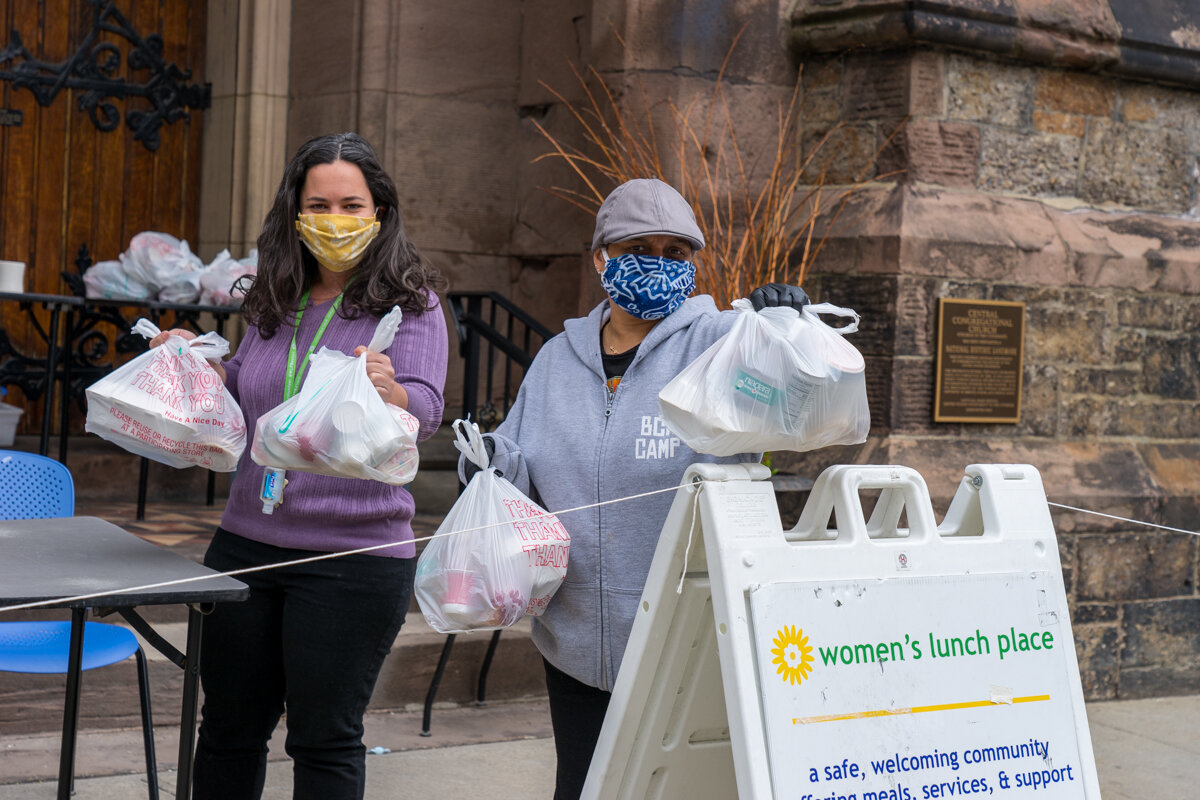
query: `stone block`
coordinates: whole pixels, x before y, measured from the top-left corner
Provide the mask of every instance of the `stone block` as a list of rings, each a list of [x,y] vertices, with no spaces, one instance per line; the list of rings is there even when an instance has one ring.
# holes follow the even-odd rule
[[[234,171],[234,157],[229,145],[234,139],[236,127],[236,100],[231,96],[213,98],[211,107],[203,112],[203,131],[199,194],[201,201],[201,212],[198,216],[198,246],[205,250],[215,248],[214,252],[229,246],[231,237],[230,202],[239,177]]]
[[[892,382],[890,430],[903,434],[928,433],[935,429],[933,421],[935,371],[932,359],[905,358],[894,361]]]
[[[512,224],[512,198],[517,172],[522,166],[511,159],[518,142],[518,120],[515,106],[505,102],[477,102],[442,96],[428,97],[405,96],[392,102],[388,150],[391,157],[389,167],[397,182],[401,205],[407,218],[409,234],[420,247],[448,251],[487,253],[505,253],[509,247]]]
[[[516,103],[519,82],[522,5],[521,0],[445,0],[435,3],[405,1],[397,15],[400,21],[390,65],[389,87],[415,98],[444,98],[455,103],[472,100],[488,103]]]
[[[1068,601],[1072,621],[1075,617],[1075,605],[1074,578],[1076,570],[1076,556],[1075,537],[1071,536],[1056,537],[1060,565],[1063,573],[1064,585],[1064,591]]]
[[[1061,242],[1041,205],[1030,201],[971,193],[934,192],[921,187],[910,192],[905,199],[903,228],[906,234],[902,260],[905,269],[923,274],[939,275],[958,280],[983,280],[1027,283],[1035,286],[1065,282],[1064,256]]]
[[[1191,665],[1184,665],[1178,668],[1164,667],[1136,668],[1123,667],[1120,672],[1120,682],[1119,697],[1125,699],[1178,696],[1200,693],[1200,670]]]
[[[1079,187],[1079,196],[1092,204],[1116,204],[1157,212],[1182,213],[1189,209],[1192,201],[1193,172],[1196,156],[1196,148],[1191,133],[1165,128],[1152,128],[1097,119],[1090,124],[1083,155],[1087,168],[1082,172]]]
[[[1073,196],[1078,194],[1080,163],[1083,150],[1081,139],[1070,136],[1041,133],[1028,133],[1000,128],[989,127],[982,130],[979,185],[982,190],[1038,196]]]
[[[1143,360],[1144,391],[1157,397],[1195,400],[1200,397],[1200,335],[1175,335],[1168,333],[1148,333],[1144,339]]]
[[[1160,402],[1135,398],[1124,398],[1109,404],[1107,409],[1108,423],[1102,433],[1106,436],[1140,436],[1153,439],[1186,440],[1200,437],[1200,407],[1193,397],[1183,400]]]
[[[203,79],[211,84],[211,96],[214,103],[219,98],[232,96],[237,91],[238,40],[237,36],[239,3],[234,0],[210,0],[207,4],[206,32]],[[209,111],[205,110],[203,116],[206,127]]]
[[[1193,690],[1200,684],[1200,627],[1195,623],[1200,617],[1200,598],[1190,598],[1125,603],[1122,607],[1123,642],[1121,647],[1122,695],[1137,696]],[[1146,673],[1139,675],[1131,673],[1134,668],[1146,669]],[[1146,691],[1153,687],[1159,691]]]
[[[574,316],[573,310],[579,296],[581,264],[590,265],[590,257],[586,254],[548,259],[522,258],[518,261],[515,278],[509,296],[518,305],[529,312],[536,319],[557,334],[563,329],[563,322],[567,317]],[[599,286],[599,276],[593,271],[590,276],[584,271],[583,278],[591,277],[592,282]]]
[[[885,184],[870,184],[859,187],[845,197],[845,204],[836,222],[827,213],[819,222],[816,232],[823,249],[814,261],[813,272],[830,273],[854,272],[875,275],[895,273],[899,265],[900,228],[905,194],[896,187]],[[836,190],[823,193],[823,207],[832,209],[842,202],[842,193]]]
[[[1188,333],[1200,332],[1200,297],[1180,297],[1176,299],[1178,319],[1176,324],[1180,331]]]
[[[1194,497],[1197,493],[1196,466],[1200,461],[1200,443],[1172,443],[1170,444],[1147,444],[1140,447],[1140,454],[1155,483],[1167,498],[1174,497],[1185,498],[1190,495]],[[1195,518],[1181,527],[1196,528]]]
[[[1141,361],[1145,346],[1145,331],[1133,329],[1116,330],[1112,338],[1112,359],[1119,364],[1128,364],[1133,363],[1140,372]]]
[[[319,0],[296,0],[292,3],[291,52],[296,55],[289,60],[289,91],[294,98],[353,91],[357,89],[357,72],[358,60],[348,43],[359,41],[362,7],[357,3],[344,6],[343,13],[329,13],[327,5]]]
[[[1094,74],[1072,71],[1048,70],[1040,73],[1037,81],[1034,98],[1035,108],[1071,114],[1099,117],[1111,117],[1115,106],[1116,88],[1111,78]]]
[[[936,340],[935,323],[940,284],[934,279],[904,276],[897,281],[895,348],[896,354],[912,356],[929,356],[934,353]]]
[[[585,316],[599,304],[608,300],[601,284],[595,279],[596,273],[594,267],[588,259],[582,259],[578,267],[578,276],[577,283],[579,292],[574,316]]]
[[[898,129],[886,143],[882,142],[877,171],[882,174],[900,172],[899,180],[930,183],[948,187],[973,188],[976,183],[979,166],[979,129],[975,124],[921,120],[911,120]],[[889,132],[884,128],[880,136]]]
[[[1101,287],[1119,287],[1144,291],[1157,290],[1175,292],[1186,296],[1200,294],[1200,227],[1195,220],[1152,214],[1116,214],[1100,211],[1079,210],[1075,212],[1048,211],[1048,217],[1069,252],[1068,263],[1071,284]]]
[[[1037,72],[1032,68],[984,60],[961,54],[953,53],[946,56],[947,117],[952,120],[975,121],[1016,128],[1028,119],[1031,110],[1033,90]]]
[[[1075,591],[1080,602],[1111,602],[1173,597],[1193,594],[1197,544],[1196,537],[1166,536],[1156,532],[1119,535],[1102,534],[1078,536],[1079,568]]]
[[[804,173],[804,181],[813,184],[823,181],[829,184],[848,184],[870,179],[875,175],[878,145],[874,126],[869,124],[839,125],[829,128],[806,128],[802,134],[802,153],[814,154]]]
[[[1118,696],[1119,676],[1119,629],[1114,625],[1078,625],[1073,627],[1076,653],[1079,665],[1081,686],[1086,700],[1114,699]]]
[[[1043,133],[1066,135],[1081,138],[1085,135],[1087,118],[1083,116],[1039,109],[1034,109],[1032,119],[1034,129]]]
[[[357,92],[341,91],[327,94],[314,94],[293,97],[287,107],[287,154],[289,158],[303,143],[312,137],[356,127],[354,122],[357,118]],[[381,149],[386,146],[386,142],[373,141],[372,145]],[[391,173],[398,184],[402,182],[401,176]]]
[[[1117,321],[1119,325],[1139,328],[1169,330],[1175,326],[1175,298],[1169,295],[1138,294],[1125,294],[1117,296]]]
[[[1154,484],[1136,448],[1127,442],[1102,442],[1095,438],[1074,442],[1062,434],[1056,440],[1000,437],[977,426],[972,426],[961,436],[930,438],[911,436],[893,436],[883,441],[868,454],[872,461],[852,463],[903,464],[918,470],[926,480],[932,496],[948,503],[966,465],[974,463],[1014,463],[1036,465],[1050,501],[1134,519],[1152,519],[1162,502],[1161,493]],[[1097,516],[1053,508],[1052,512],[1055,529],[1060,537],[1086,532],[1121,531],[1128,529],[1128,524]]]
[[[911,57],[907,52],[891,51],[892,52],[855,54],[846,60],[843,90],[843,116],[847,120],[901,119],[909,113],[911,93]]]
[[[1096,368],[1083,367],[1061,369],[1062,376],[1061,387],[1064,394],[1085,394],[1124,397],[1129,396],[1138,391],[1141,380],[1140,372],[1131,369],[1102,367]]]
[[[787,59],[784,34],[780,31],[778,6],[770,0],[740,0],[723,3],[682,4],[673,2],[622,3],[607,0],[592,4],[592,63],[603,72],[622,70],[716,74],[727,60],[726,75],[740,81],[790,84],[795,78]],[[734,39],[745,24],[745,29],[735,49],[731,49]]]
[[[1059,402],[1058,375],[1058,367],[1051,365],[1026,364],[1023,371],[1022,392],[1019,420],[1015,427],[1001,428],[1000,435],[1033,436],[1054,437],[1058,432]]]
[[[1118,85],[1118,119],[1130,123],[1146,123],[1155,127],[1167,127],[1182,130],[1193,129],[1200,114],[1200,99],[1195,92],[1164,86],[1138,82],[1134,83],[1123,83]]]
[[[1101,344],[1110,321],[1102,308],[1071,306],[1049,306],[1034,305],[1026,307],[1026,358],[1034,362],[1055,363],[1065,362],[1078,365],[1097,364],[1105,361],[1103,348],[1097,345]]]
[[[560,104],[553,104],[542,114],[527,114],[520,119],[515,161],[518,166],[515,177],[515,215],[511,243],[512,251],[530,256],[548,257],[588,251],[594,226],[594,213],[577,207],[561,195],[577,192],[583,195],[597,208],[601,199],[592,194],[584,180],[578,176],[565,159],[555,156],[553,146],[537,129],[535,122],[566,148],[584,147],[580,129],[569,110]],[[612,188],[612,182],[589,171],[598,192],[605,193]]]
[[[1068,397],[1063,399],[1061,412],[1062,420],[1059,434],[1074,439],[1096,438],[1103,434],[1107,427],[1107,404],[1100,399],[1092,397]]]
[[[1103,41],[1116,42],[1120,37],[1121,31],[1107,2],[1097,2],[1093,0],[1013,0],[1022,23],[1031,27],[1056,31],[1068,34],[1072,38],[1095,39]]]
[[[572,73],[571,64],[581,69],[589,63],[588,52],[593,21],[590,15],[591,3],[584,0],[524,0],[522,13],[518,102],[521,106],[542,105],[557,102],[550,88],[574,102],[584,101],[586,97],[582,87]]]
[[[843,103],[842,90],[843,58],[821,58],[813,57],[805,60],[801,66],[800,76],[802,97],[801,108],[801,119],[806,126],[819,127],[829,127],[841,119]]]
[[[871,432],[877,435],[882,435],[892,430],[893,369],[890,359],[867,355],[864,359],[868,406],[871,419]]]
[[[848,341],[865,355],[891,356],[895,353],[897,281],[893,278],[857,275],[826,275],[821,277],[821,290],[820,301],[854,309],[861,317],[859,331],[848,336]]]
[[[1116,603],[1093,603],[1077,602],[1072,615],[1072,624],[1076,626],[1102,623],[1119,624],[1120,605]]]
[[[909,104],[908,113],[912,115],[926,115],[940,117],[945,115],[945,53],[937,50],[921,50],[913,54],[910,66],[909,81]]]

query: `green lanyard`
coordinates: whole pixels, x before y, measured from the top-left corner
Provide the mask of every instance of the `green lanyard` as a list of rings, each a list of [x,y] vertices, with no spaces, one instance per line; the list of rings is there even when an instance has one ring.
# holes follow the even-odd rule
[[[310,293],[306,290],[300,300],[300,307],[297,313],[289,350],[285,375],[284,400],[291,398],[296,394],[300,386],[300,381],[307,366],[310,357],[318,345],[329,323],[340,307],[344,295],[339,294],[330,307],[310,344],[297,372],[297,350],[296,337]]]

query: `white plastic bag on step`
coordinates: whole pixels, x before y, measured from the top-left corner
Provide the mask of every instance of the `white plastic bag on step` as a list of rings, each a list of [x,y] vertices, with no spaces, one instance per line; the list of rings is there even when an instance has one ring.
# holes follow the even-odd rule
[[[241,410],[208,360],[221,358],[229,352],[228,342],[213,331],[191,340],[171,335],[165,343],[134,359],[96,382],[86,390],[88,405],[85,429],[134,453],[178,468],[199,465],[218,472],[233,472],[245,447],[246,427]],[[152,340],[161,330],[145,318],[138,320],[131,330]]]
[[[731,330],[676,376],[659,393],[659,407],[665,422],[694,451],[721,456],[780,450],[805,451],[836,444],[855,444],[864,442],[870,425],[863,357],[843,336],[857,331],[858,317],[854,311],[827,304],[806,307],[802,313],[788,307],[769,307],[755,313],[749,301],[741,298],[732,304],[740,313]],[[851,325],[833,329],[820,319],[821,313],[853,318]]]
[[[453,423],[457,438],[455,446],[480,467],[423,550],[416,569],[415,594],[425,618],[435,630],[446,634],[508,627],[525,615],[540,616],[565,578],[571,538],[558,519],[528,498],[491,466],[479,428],[473,423],[457,420]]]
[[[376,480],[393,485],[402,485],[412,481],[418,469],[417,435],[420,421],[403,409],[384,401],[366,374],[366,353],[356,357],[323,347],[311,357],[300,391],[259,418],[250,456],[254,462],[262,466],[311,472],[330,476]],[[391,346],[403,314],[398,306],[382,318],[367,349],[379,353]]]

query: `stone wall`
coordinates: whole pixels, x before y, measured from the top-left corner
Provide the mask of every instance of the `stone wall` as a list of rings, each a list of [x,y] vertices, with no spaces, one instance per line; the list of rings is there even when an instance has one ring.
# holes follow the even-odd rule
[[[1200,133],[1200,98],[1186,48],[1176,47],[1171,64],[1149,70],[1141,44],[1122,38],[1124,32],[1158,36],[1157,2],[1144,7],[1142,25],[1079,26],[1129,11],[1098,2],[1065,3],[1076,11],[1055,25],[1021,16],[1038,3],[989,4],[1012,13],[1008,31],[983,25],[972,0],[932,5],[926,22],[887,34],[887,4],[835,0],[800,4],[793,22],[809,97],[808,140],[833,130],[835,176],[887,175],[887,182],[856,194],[806,284],[818,298],[857,308],[865,318],[855,342],[868,358],[873,426],[868,444],[801,455],[776,455],[774,466],[810,477],[832,463],[896,463],[914,467],[925,476],[940,514],[947,506],[965,464],[1027,462],[1039,468],[1051,502],[1194,531],[1200,499],[1200,223],[1195,217]],[[1135,697],[1200,691],[1200,539],[1055,507],[1054,512],[1086,695],[1091,698]],[[1020,300],[1027,305],[1021,421],[1014,426],[933,423],[937,298]],[[1030,36],[1073,44],[1077,49],[1032,48]],[[861,30],[869,46],[846,50],[846,29]]]
[[[858,308],[865,321],[855,340],[867,357],[873,428],[868,444],[800,456],[777,454],[776,467],[811,478],[832,463],[905,464],[922,472],[942,513],[966,465],[978,462],[1033,463],[1054,502],[1194,530],[1200,498],[1200,323],[1200,225],[1194,217],[1200,136],[1200,43],[1176,17],[1174,0],[797,0],[683,3],[678,0],[351,0],[333,14],[315,0],[280,0],[267,6],[271,14],[291,8],[286,81],[280,79],[277,52],[260,68],[239,60],[223,120],[242,165],[270,166],[254,130],[275,113],[281,85],[287,92],[286,153],[310,135],[356,128],[375,143],[399,186],[410,234],[456,288],[501,291],[554,329],[601,298],[585,256],[592,219],[544,191],[551,185],[581,187],[561,160],[535,160],[550,149],[533,123],[569,139],[580,131],[563,98],[578,105],[586,99],[570,67],[593,68],[628,99],[645,89],[651,101],[685,103],[709,93],[735,33],[747,26],[725,73],[736,118],[763,127],[802,65],[805,143],[831,135],[823,165],[831,182],[884,174],[887,179],[854,196],[805,285],[815,297]],[[1087,695],[1096,699],[1200,691],[1200,554],[1197,539],[1058,508],[1056,520]],[[1022,300],[1027,308],[1022,415],[1017,425],[935,424],[932,420],[936,300],[940,297]],[[269,18],[233,0],[220,4],[239,40],[258,41]],[[235,165],[231,238],[262,200],[258,179],[240,196]],[[451,360],[447,416],[456,415],[461,385],[459,360]],[[224,150],[215,138],[205,144],[214,161]]]

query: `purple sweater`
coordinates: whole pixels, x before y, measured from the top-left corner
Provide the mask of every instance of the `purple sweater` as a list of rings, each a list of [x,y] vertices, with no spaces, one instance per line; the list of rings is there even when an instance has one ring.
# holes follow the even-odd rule
[[[397,546],[371,551],[372,556],[415,557],[411,524],[415,509],[413,496],[404,488],[369,480],[329,477],[289,469],[283,503],[271,515],[263,514],[260,493],[264,468],[250,460],[252,437],[240,460],[220,526],[246,538],[281,547],[326,552],[352,549],[390,542],[405,542]],[[408,411],[420,421],[419,442],[431,437],[440,424],[444,405],[443,394],[448,358],[447,326],[440,306],[421,314],[405,312],[392,346],[386,352],[393,364],[396,379],[409,394]],[[243,410],[250,438],[254,435],[257,419],[283,401],[283,387],[292,328],[282,325],[271,339],[263,339],[251,325],[233,357],[225,363],[227,386]],[[369,344],[379,319],[365,315],[351,321],[335,314],[318,345],[351,354],[356,346]],[[302,360],[330,304],[309,304],[304,313],[297,336],[297,361]]]

